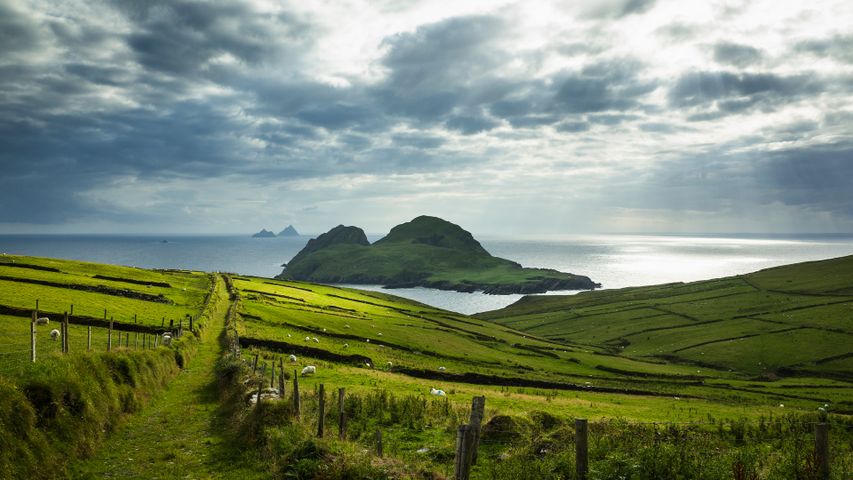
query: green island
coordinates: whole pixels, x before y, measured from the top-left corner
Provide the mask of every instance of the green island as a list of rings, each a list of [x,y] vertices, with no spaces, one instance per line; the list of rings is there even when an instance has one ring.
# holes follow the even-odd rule
[[[774,268],[745,275],[695,282],[587,292],[569,296],[529,296],[502,310],[467,317],[388,294],[289,280],[177,270],[151,270],[45,258],[5,255],[0,258],[0,337],[4,346],[0,374],[0,478],[259,478],[344,479],[455,478],[458,427],[469,422],[473,397],[485,396],[478,457],[469,474],[473,479],[576,479],[576,418],[589,420],[588,479],[820,479],[815,443],[816,425],[828,425],[831,479],[847,479],[853,470],[853,256]],[[66,348],[49,333],[59,328],[70,305]],[[38,359],[30,362],[30,331],[34,328]],[[31,325],[37,299],[38,315],[51,323]],[[166,344],[163,333],[184,332]]]
[[[379,284],[389,288],[423,287],[464,292],[482,291],[489,294],[538,293],[554,290],[591,290],[601,286],[587,277],[541,268],[525,268],[515,262],[491,256],[471,234],[457,225],[436,217],[420,216],[411,221],[394,227],[387,236],[370,245],[364,230],[357,227],[340,225],[310,241],[303,249],[287,263],[285,269],[277,278],[325,283],[362,284]]]

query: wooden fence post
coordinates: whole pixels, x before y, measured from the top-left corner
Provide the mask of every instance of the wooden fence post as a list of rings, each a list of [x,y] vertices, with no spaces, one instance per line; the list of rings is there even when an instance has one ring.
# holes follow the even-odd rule
[[[818,478],[821,480],[829,480],[830,476],[829,439],[829,423],[819,423],[815,425],[815,454],[818,471]]]
[[[138,339],[139,335],[138,329],[135,333],[134,350],[138,349],[139,345]],[[137,325],[138,323],[136,314],[134,314],[134,324]]]
[[[339,439],[344,441],[346,434],[346,424],[345,401],[344,403],[345,395],[345,388],[338,388],[338,398],[339,420]]]
[[[254,358],[252,366],[252,372],[255,373],[256,373],[259,355],[259,354],[256,353],[254,357]]]
[[[279,395],[281,399],[284,399],[285,393],[285,382],[283,366],[283,361],[280,356],[279,361]]]
[[[381,430],[377,428],[375,436],[376,438],[376,452],[378,457],[382,458],[383,456],[383,445],[382,434]]]
[[[37,311],[33,311],[32,315],[31,324],[30,334],[31,346],[30,344],[31,350],[31,362],[34,363],[36,362],[36,329]]]
[[[273,358],[273,360],[271,363],[271,367],[270,388],[275,388],[275,379],[276,363]]]
[[[476,465],[482,420],[484,416],[485,396],[477,396],[472,398],[472,407],[469,424],[471,429],[472,443],[469,454],[471,458],[471,465]]]
[[[294,370],[293,389],[293,401],[294,413],[297,418],[299,418],[301,413],[301,404],[300,400],[298,380],[297,372],[298,371]]]
[[[87,351],[91,351],[92,349],[92,329],[91,325],[87,325]]]
[[[575,419],[576,441],[576,478],[579,480],[584,480],[587,478],[588,468],[588,423],[586,419]]]
[[[468,480],[470,469],[470,447],[472,438],[470,425],[460,425],[457,431],[456,454],[455,461],[454,476],[455,480]]]
[[[112,343],[113,323],[113,317],[110,317],[108,336],[107,351],[110,352],[111,350]]]
[[[324,435],[325,417],[325,395],[324,384],[319,384],[319,395],[318,414],[319,412],[318,422],[317,437],[321,439]]]

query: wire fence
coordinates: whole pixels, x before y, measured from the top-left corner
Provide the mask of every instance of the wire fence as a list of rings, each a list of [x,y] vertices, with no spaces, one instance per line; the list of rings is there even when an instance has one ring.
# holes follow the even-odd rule
[[[20,373],[27,366],[49,356],[87,352],[103,352],[118,349],[152,349],[163,343],[165,338],[161,332],[140,331],[129,325],[116,322],[112,328],[95,325],[89,325],[63,322],[64,317],[57,318],[54,314],[54,318],[41,317],[35,322],[30,318],[6,316],[0,317],[0,374],[10,376]],[[177,336],[182,332],[176,331],[168,336]]]

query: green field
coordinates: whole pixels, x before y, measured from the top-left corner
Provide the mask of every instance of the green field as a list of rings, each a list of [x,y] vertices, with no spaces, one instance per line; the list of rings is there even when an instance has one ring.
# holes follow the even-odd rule
[[[86,358],[86,318],[115,317],[117,331],[135,322],[153,328],[190,314],[197,319],[211,294],[218,331],[206,341],[237,342],[243,349],[232,372],[242,372],[224,392],[224,410],[216,414],[212,362],[219,348],[206,342],[199,351],[200,364],[151,407],[159,415],[185,419],[189,431],[205,432],[223,452],[237,439],[234,470],[261,476],[262,466],[281,478],[404,478],[452,473],[456,425],[465,422],[472,396],[486,396],[485,424],[494,430],[473,478],[517,478],[532,471],[543,478],[570,478],[572,421],[581,417],[590,419],[596,442],[591,452],[596,478],[612,478],[630,460],[656,471],[635,478],[693,478],[698,471],[709,471],[707,478],[727,478],[732,465],[747,464],[763,472],[755,478],[785,478],[809,462],[797,453],[809,436],[820,405],[828,404],[837,472],[851,471],[853,455],[845,451],[853,424],[853,364],[850,307],[853,302],[853,257],[783,267],[743,276],[690,283],[590,292],[572,296],[528,297],[502,310],[469,317],[386,294],[286,280],[180,271],[155,271],[40,258],[5,256],[0,258],[0,383],[28,380],[30,312],[39,300],[39,314],[51,316],[51,324],[37,327],[38,358],[61,362],[60,343],[49,338],[49,332],[72,303],[79,321],[69,326],[70,351],[75,362]],[[183,435],[179,421],[141,436],[129,431],[116,441],[156,463],[170,459],[206,475],[224,466],[201,459],[206,445]],[[289,399],[270,403],[269,410],[252,409],[246,400],[262,374],[268,381],[271,366],[284,362],[287,386],[305,365],[316,366],[316,375],[299,377],[305,410],[298,421],[290,421]],[[351,423],[347,442],[310,440],[317,427],[318,389],[321,383],[329,393],[345,387]],[[121,475],[121,454],[102,452],[78,471]],[[389,457],[379,462],[368,453],[376,428],[383,430]],[[157,437],[188,439],[163,441],[187,450],[176,456],[159,452]],[[106,329],[93,330],[93,351],[106,350]],[[135,333],[117,332],[116,345],[137,343]],[[709,448],[722,452],[709,463],[699,452]],[[503,438],[504,418],[511,418],[513,438]],[[192,408],[196,392],[203,391],[204,407]],[[328,462],[338,462],[341,471],[321,473]],[[660,442],[665,462],[647,442]],[[446,391],[446,397],[430,396],[431,387]],[[679,475],[661,473],[663,467],[681,469]],[[328,424],[334,424],[336,409],[327,410]],[[257,354],[257,374],[250,372]],[[117,349],[124,356],[134,349]]]

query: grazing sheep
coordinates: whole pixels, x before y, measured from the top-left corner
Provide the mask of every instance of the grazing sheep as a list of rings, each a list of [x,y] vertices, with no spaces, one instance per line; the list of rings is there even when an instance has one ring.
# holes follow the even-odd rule
[[[328,329],[324,328],[322,330],[324,333],[328,331],[326,330]]]
[[[47,317],[38,317],[36,321],[36,325],[45,325],[49,324],[49,318]]]
[[[306,336],[304,340],[305,341],[307,342],[311,340],[310,337]]]
[[[446,367],[442,366],[441,365],[438,369],[438,370],[444,372],[442,371],[446,371]]]
[[[289,361],[293,363],[297,361],[297,357],[294,355],[292,354],[288,356],[289,360]]]
[[[167,332],[162,335],[162,341],[163,345],[168,346],[170,346],[172,339],[172,338],[171,334]]]
[[[370,362],[365,362],[365,366],[368,368],[372,368],[372,366]]]
[[[54,330],[51,330],[50,335],[51,339],[55,341],[60,337],[60,331],[56,329],[52,329]]]
[[[292,338],[292,335],[291,334],[287,334],[288,339],[289,338]]]
[[[365,342],[370,343],[370,339],[369,338],[365,340],[367,341]]]
[[[393,363],[390,361],[389,360],[386,364],[387,368],[390,369],[393,367]]]
[[[344,349],[345,347],[345,349],[349,347],[349,346],[346,342],[343,346]]]
[[[314,337],[312,338],[313,342],[318,343],[319,343],[319,341],[317,337]]]
[[[351,328],[349,324],[346,324],[345,327],[347,329]]]
[[[378,336],[383,336],[382,332],[380,332],[379,331]]]
[[[446,394],[443,390],[439,389],[431,388],[430,393],[431,395],[440,396],[446,396]]]
[[[304,367],[301,372],[301,375],[304,376],[312,375],[316,373],[316,367],[312,365],[311,365]]]

